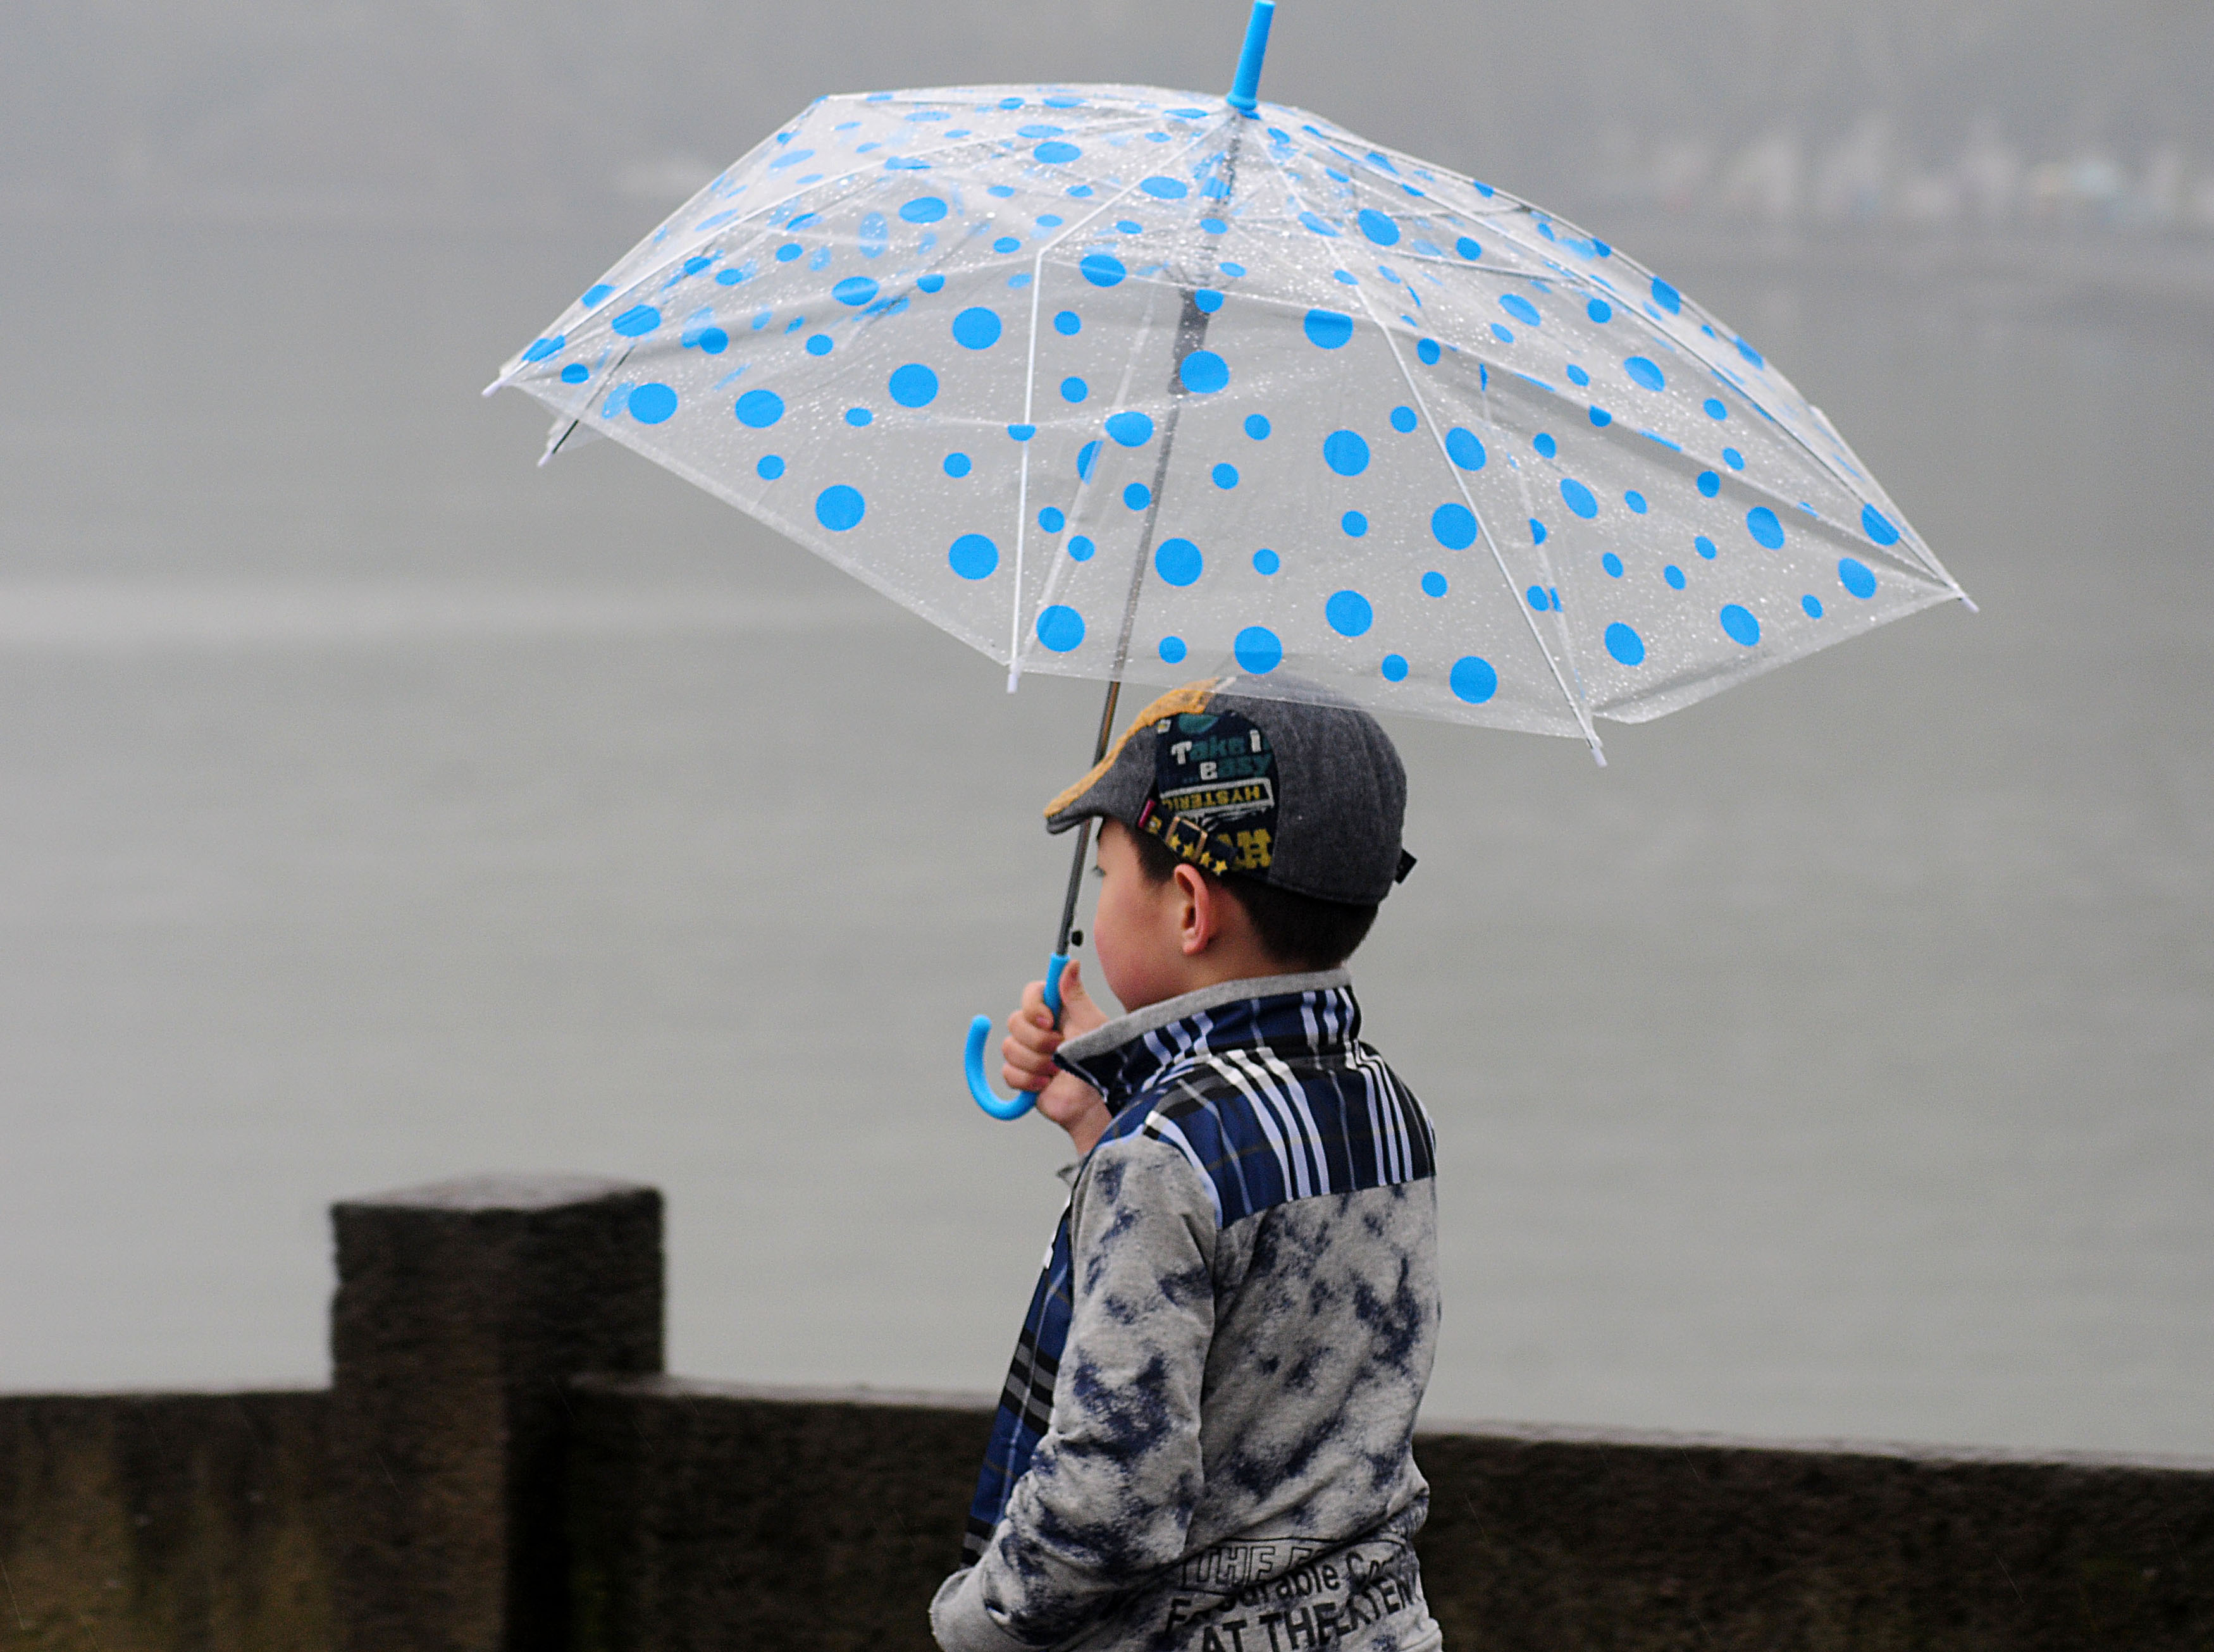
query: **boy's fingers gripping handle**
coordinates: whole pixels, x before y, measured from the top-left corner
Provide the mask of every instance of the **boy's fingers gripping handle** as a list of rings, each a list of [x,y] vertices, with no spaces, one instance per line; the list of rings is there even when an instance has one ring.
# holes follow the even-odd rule
[[[987,1080],[984,1066],[986,1048],[994,1025],[992,1017],[980,1013],[970,1023],[964,1053],[964,1070],[970,1093],[979,1107],[995,1119],[1008,1121],[1022,1117],[1035,1106],[1036,1098],[1031,1092],[1021,1092],[1004,1101],[994,1094]],[[1063,1010],[1060,983],[1069,960],[1067,954],[1056,953],[1050,958],[1044,982],[1044,1000],[1057,1025]]]

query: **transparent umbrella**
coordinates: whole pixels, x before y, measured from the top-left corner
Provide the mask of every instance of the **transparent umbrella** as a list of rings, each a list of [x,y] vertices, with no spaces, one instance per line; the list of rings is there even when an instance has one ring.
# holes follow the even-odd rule
[[[1831,425],[1751,343],[1605,242],[1505,193],[1255,96],[1274,8],[1259,0],[1228,99],[1138,86],[973,87],[822,98],[702,190],[596,283],[498,376],[554,410],[547,458],[588,435],[609,435],[777,529],[1006,666],[1110,681],[1097,748],[1104,751],[1120,684],[1237,671],[1247,693],[1330,693],[1374,710],[1583,738],[1600,756],[1598,720],[1642,721],[1962,591]],[[1078,881],[1073,871],[1055,958],[1065,958]]]

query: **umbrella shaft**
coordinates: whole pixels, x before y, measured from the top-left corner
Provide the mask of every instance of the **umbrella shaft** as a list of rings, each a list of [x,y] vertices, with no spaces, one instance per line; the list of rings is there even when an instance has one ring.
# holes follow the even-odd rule
[[[1055,947],[1056,956],[1068,953],[1091,835],[1091,823],[1088,820],[1079,824]],[[1110,739],[1121,685],[1118,678],[1110,680],[1105,695],[1094,750],[1094,767],[1105,756]]]

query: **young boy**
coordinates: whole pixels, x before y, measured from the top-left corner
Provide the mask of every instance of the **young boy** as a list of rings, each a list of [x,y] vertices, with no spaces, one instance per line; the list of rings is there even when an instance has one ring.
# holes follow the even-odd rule
[[[1419,1102],[1357,1037],[1361,1020],[1342,964],[1410,862],[1401,849],[1404,771],[1376,721],[1349,706],[1256,699],[1231,678],[1178,688],[1147,708],[1106,759],[1047,809],[1051,832],[1101,820],[1094,945],[1106,983],[1129,1013],[1107,1020],[1068,968],[1058,1031],[1032,982],[1004,1046],[1006,1081],[1032,1091],[1085,1156],[1020,1337],[969,1520],[966,1567],[945,1580],[930,1614],[945,1652],[1047,1648],[1170,1652],[1426,1652],[1441,1643],[1424,1602],[1412,1540],[1428,1504],[1410,1447],[1438,1328],[1433,1132]]]

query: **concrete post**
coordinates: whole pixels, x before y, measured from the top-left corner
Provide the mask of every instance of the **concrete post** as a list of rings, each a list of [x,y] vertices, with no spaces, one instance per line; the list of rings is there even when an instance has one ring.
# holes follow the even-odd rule
[[[350,1652],[534,1652],[566,1644],[568,1581],[561,1493],[566,1379],[583,1372],[651,1374],[663,1369],[662,1199],[653,1188],[591,1178],[486,1177],[447,1182],[340,1202],[333,1207],[339,1282],[333,1312],[332,1445],[339,1499],[334,1602],[340,1647]]]

